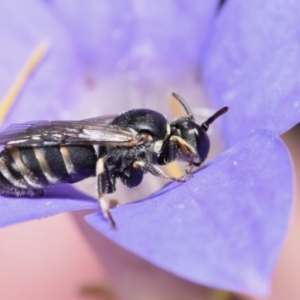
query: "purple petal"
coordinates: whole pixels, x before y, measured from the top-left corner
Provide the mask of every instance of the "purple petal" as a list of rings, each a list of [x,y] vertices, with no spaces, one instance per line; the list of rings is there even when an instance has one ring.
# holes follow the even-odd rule
[[[0,99],[4,96],[13,83],[18,74],[35,50],[43,41],[47,40],[50,44],[49,51],[44,60],[40,63],[35,71],[27,81],[20,98],[15,105],[13,114],[8,117],[6,124],[19,122],[18,123],[34,119],[45,119],[63,117],[69,112],[71,105],[75,105],[73,101],[67,105],[66,99],[72,98],[70,86],[76,79],[79,75],[80,68],[76,58],[75,50],[67,34],[44,4],[38,1],[30,0],[26,2],[12,1],[0,3],[0,39],[1,43],[0,58]]]
[[[62,185],[49,188],[48,189],[45,196],[40,198],[16,198],[0,196],[0,210],[1,214],[0,221],[0,227],[3,227],[12,224],[35,219],[51,216],[59,213],[84,209],[93,209],[98,207],[97,202],[92,197],[87,196],[68,185]]]
[[[269,289],[269,281],[286,233],[291,211],[293,195],[293,175],[289,154],[281,140],[268,131],[261,131],[222,154],[209,165],[196,173],[194,178],[183,184],[170,184],[150,199],[118,207],[112,211],[117,224],[117,230],[112,230],[109,224],[98,213],[87,216],[87,221],[100,232],[128,250],[164,269],[193,282],[227,290],[262,295],[266,295]]]
[[[0,96],[5,94],[19,71],[38,44],[45,39],[49,39],[52,46],[48,55],[28,82],[12,113],[6,120],[6,124],[38,119],[77,119],[119,112],[127,109],[141,107],[161,108],[161,103],[167,103],[166,98],[171,86],[176,86],[176,90],[180,89],[177,82],[172,81],[173,77],[182,79],[192,75],[199,60],[200,51],[216,8],[218,1],[202,0],[198,3],[182,1],[163,1],[159,7],[151,2],[119,1],[113,4],[109,1],[88,0],[84,3],[79,1],[40,1],[30,0],[24,4],[14,0],[0,4],[0,39],[2,47],[0,51]],[[191,90],[189,84],[185,89]]]
[[[161,65],[173,68],[179,64],[184,65],[198,62],[200,49],[207,34],[208,27],[218,5],[218,1],[204,0],[196,2],[180,1],[161,1],[158,6],[156,2],[148,1],[134,1],[130,0],[118,2],[90,0],[83,2],[79,0],[64,0],[62,1],[51,1],[49,5],[55,13],[69,29],[71,35],[83,60],[89,65],[101,71],[113,72],[127,68],[132,68],[140,69],[146,72],[152,67],[157,68]]]
[[[246,1],[230,0],[223,8],[218,19],[203,61],[203,72],[210,93],[218,106],[226,104],[230,107],[231,113],[225,116],[228,141],[232,145],[248,134],[254,129],[261,128],[267,129],[279,134],[283,133],[300,121],[300,89],[299,80],[300,66],[299,62],[300,54],[299,40],[300,36],[300,25],[299,20],[300,6],[298,1],[271,0],[261,1]]]

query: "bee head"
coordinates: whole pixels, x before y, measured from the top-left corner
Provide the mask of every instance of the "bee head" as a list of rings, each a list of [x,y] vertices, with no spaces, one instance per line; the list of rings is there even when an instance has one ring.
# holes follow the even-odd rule
[[[193,147],[196,152],[196,156],[193,159],[193,165],[198,166],[207,158],[209,152],[210,146],[210,141],[206,131],[203,127],[192,121],[191,120],[189,125],[191,129],[188,133],[184,132],[184,140],[188,141],[191,146]],[[189,156],[187,160],[191,159],[189,158]]]
[[[192,113],[190,109],[184,100],[178,95],[173,93],[173,96],[178,100],[185,110],[188,116],[183,118],[178,119],[171,124],[172,134],[179,137],[180,139],[178,142],[180,146],[179,149],[179,159],[190,162],[195,166],[199,166],[207,157],[210,147],[210,142],[207,133],[210,124],[214,122],[217,118],[227,112],[229,109],[228,107],[224,107],[218,111],[209,118],[201,125],[197,124]]]
[[[171,126],[174,129],[173,134],[181,138],[179,141],[180,146],[179,149],[179,159],[185,161],[191,162],[191,156],[193,157],[192,161],[193,165],[198,166],[206,159],[210,148],[210,142],[206,130],[189,118],[181,118],[172,123]]]

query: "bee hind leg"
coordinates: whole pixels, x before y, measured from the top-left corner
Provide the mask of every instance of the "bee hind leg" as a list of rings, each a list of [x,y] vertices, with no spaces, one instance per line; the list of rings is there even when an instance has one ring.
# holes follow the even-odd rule
[[[112,228],[116,228],[116,224],[114,220],[110,211],[109,206],[105,198],[104,197],[106,193],[111,193],[115,191],[115,181],[110,175],[104,158],[99,158],[96,165],[97,186],[98,196],[98,202],[102,211],[104,216],[110,221]]]
[[[108,205],[105,198],[104,199],[104,194],[99,194],[98,201],[98,202],[105,217],[110,221],[112,228],[116,228],[116,224],[113,218]]]

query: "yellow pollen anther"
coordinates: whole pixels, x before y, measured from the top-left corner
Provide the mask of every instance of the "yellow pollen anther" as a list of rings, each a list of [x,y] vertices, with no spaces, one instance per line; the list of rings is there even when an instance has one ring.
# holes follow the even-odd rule
[[[11,87],[6,94],[1,102],[0,107],[0,125],[2,124],[5,118],[11,109],[30,76],[48,52],[50,46],[48,41],[42,41],[40,45],[35,49],[33,53],[28,60],[25,65],[20,71]]]

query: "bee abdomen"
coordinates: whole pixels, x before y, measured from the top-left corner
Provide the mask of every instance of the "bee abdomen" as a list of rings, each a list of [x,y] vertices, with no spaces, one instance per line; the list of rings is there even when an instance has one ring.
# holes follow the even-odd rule
[[[73,183],[79,181],[95,174],[95,167],[97,158],[93,146],[64,146],[41,147],[6,147],[0,154],[0,193],[9,195],[18,196],[28,195],[29,196],[39,196],[43,194],[46,186],[61,183]]]

